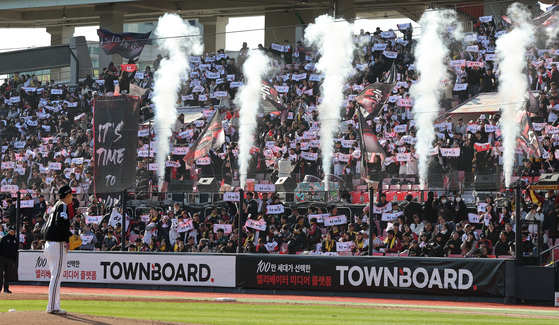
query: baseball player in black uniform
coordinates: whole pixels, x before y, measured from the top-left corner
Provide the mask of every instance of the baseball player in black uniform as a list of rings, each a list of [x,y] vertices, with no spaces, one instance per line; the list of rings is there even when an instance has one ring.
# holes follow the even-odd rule
[[[16,229],[14,225],[8,226],[8,234],[3,237],[0,241],[0,284],[2,284],[2,278],[3,282],[4,293],[12,293],[9,289],[9,277],[17,255],[18,247],[17,238],[16,240],[15,233]]]
[[[73,197],[72,190],[68,185],[61,187],[58,191],[59,199],[54,206],[50,216],[47,222],[47,227],[45,237],[46,242],[44,252],[50,269],[51,277],[49,288],[49,300],[46,313],[62,315],[66,314],[66,311],[60,309],[60,287],[62,279],[62,275],[65,269],[67,256],[69,239],[72,234],[70,231],[69,214],[68,205],[72,203]]]

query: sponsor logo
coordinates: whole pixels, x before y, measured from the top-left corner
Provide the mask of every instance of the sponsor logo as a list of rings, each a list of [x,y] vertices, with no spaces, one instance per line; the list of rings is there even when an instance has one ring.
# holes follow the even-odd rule
[[[366,286],[386,287],[390,286],[404,288],[413,287],[421,289],[437,287],[441,289],[448,289],[467,290],[472,288],[473,280],[473,274],[468,269],[434,269],[430,270],[420,267],[413,270],[407,267],[378,267],[336,266],[336,270],[340,272],[340,285],[345,285],[346,281],[353,286],[361,286],[365,280]],[[477,290],[476,285],[472,289]]]
[[[42,268],[47,267],[47,259],[40,256],[39,256],[36,261],[36,262],[35,268]]]
[[[261,260],[258,264],[257,267],[257,273],[262,273],[267,272],[270,270],[271,264],[270,262],[265,262]]]
[[[205,282],[209,281],[214,282],[214,280],[211,276],[211,268],[206,264],[177,264],[167,263],[163,264],[157,263],[119,262],[100,262],[100,265],[103,266],[103,279],[111,278],[114,280],[118,280],[123,277],[127,280],[145,280],[158,281],[162,279],[169,282],[173,281],[196,282]]]

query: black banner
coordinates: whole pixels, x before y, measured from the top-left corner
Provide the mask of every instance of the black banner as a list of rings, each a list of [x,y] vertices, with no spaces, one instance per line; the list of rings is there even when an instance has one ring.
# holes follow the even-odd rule
[[[287,109],[280,98],[278,93],[272,84],[266,80],[262,80],[262,101],[260,102],[260,106],[264,114],[268,114],[272,112],[279,111]]]
[[[447,258],[357,257],[315,256],[278,256],[262,254],[263,255],[237,255],[237,285],[246,288],[271,289],[290,289],[328,291],[392,293],[408,293],[446,295],[505,297],[505,267],[504,260],[467,258],[457,259]]]
[[[118,192],[135,185],[137,146],[139,119],[139,103],[131,97],[125,96],[100,96],[94,100],[94,156],[95,160],[94,171],[94,183],[95,193],[109,193]]]
[[[145,34],[135,33],[123,33],[115,34],[103,29],[98,29],[97,33],[99,37],[99,45],[106,55],[118,54],[127,59],[134,59],[140,55],[151,33],[151,31]]]
[[[383,160],[386,156],[386,153],[384,149],[380,144],[377,137],[365,119],[362,113],[361,108],[358,108],[357,111],[358,116],[359,128],[362,152],[362,162],[367,163],[372,162],[373,154],[379,154]],[[364,168],[361,170],[365,170]]]
[[[397,83],[376,83],[369,86],[362,91],[356,96],[355,100],[370,114],[375,117],[379,114],[380,110],[390,95]]]

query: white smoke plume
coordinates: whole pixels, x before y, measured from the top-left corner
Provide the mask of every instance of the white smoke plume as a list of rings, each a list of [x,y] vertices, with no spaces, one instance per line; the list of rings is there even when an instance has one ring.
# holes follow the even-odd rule
[[[417,131],[416,135],[417,139],[415,146],[419,159],[419,170],[420,186],[424,189],[428,168],[429,154],[435,135],[433,122],[438,115],[440,107],[439,102],[441,90],[440,81],[445,79],[447,75],[447,68],[445,61],[449,51],[443,36],[447,34],[447,28],[456,22],[456,12],[449,10],[436,11],[429,9],[424,12],[419,22],[422,27],[422,32],[415,49],[416,67],[420,76],[419,81],[411,86],[410,93],[414,100],[413,112]]]
[[[155,34],[159,41],[159,46],[165,53],[167,57],[161,60],[160,67],[155,73],[154,95],[152,99],[155,106],[154,126],[156,130],[156,154],[158,185],[161,190],[165,174],[165,163],[170,152],[170,140],[177,115],[178,92],[181,85],[181,80],[187,80],[190,68],[188,56],[193,55],[201,55],[203,51],[203,44],[199,29],[189,24],[176,14],[166,14],[159,18]]]
[[[526,76],[523,72],[526,62],[525,54],[528,46],[530,44],[535,31],[533,26],[530,22],[530,13],[518,3],[514,3],[507,9],[507,14],[513,21],[516,25],[512,31],[498,38],[496,42],[496,52],[499,58],[499,98],[501,102],[501,114],[500,123],[503,139],[503,166],[506,188],[510,185],[515,159],[515,149],[517,145],[517,139],[519,132],[519,123],[516,110],[525,104],[525,92],[528,88],[528,84]]]
[[[239,152],[240,182],[241,188],[245,188],[248,168],[251,157],[250,151],[254,141],[254,135],[257,124],[257,117],[260,101],[262,97],[262,78],[270,71],[271,67],[269,58],[261,51],[257,50],[251,50],[243,67],[243,71],[245,84],[240,88],[235,100],[236,105],[240,107],[239,130]]]
[[[309,45],[315,45],[321,55],[320,59],[316,65],[317,70],[325,76],[321,87],[322,101],[317,107],[319,113],[321,150],[322,156],[322,168],[325,174],[325,184],[328,191],[328,178],[333,159],[334,145],[333,137],[339,126],[344,97],[342,89],[347,79],[352,72],[352,66],[354,45],[353,40],[353,25],[343,20],[337,20],[327,15],[323,15],[316,18],[315,23],[309,25],[305,31],[305,38]]]

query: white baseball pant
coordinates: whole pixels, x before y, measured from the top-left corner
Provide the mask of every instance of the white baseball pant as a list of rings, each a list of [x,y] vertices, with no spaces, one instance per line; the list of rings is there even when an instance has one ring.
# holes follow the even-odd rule
[[[60,310],[60,289],[63,273],[65,269],[67,261],[67,252],[66,243],[64,242],[46,241],[44,252],[48,263],[51,275],[49,290],[49,301],[47,307],[47,312],[51,312],[56,310]]]

